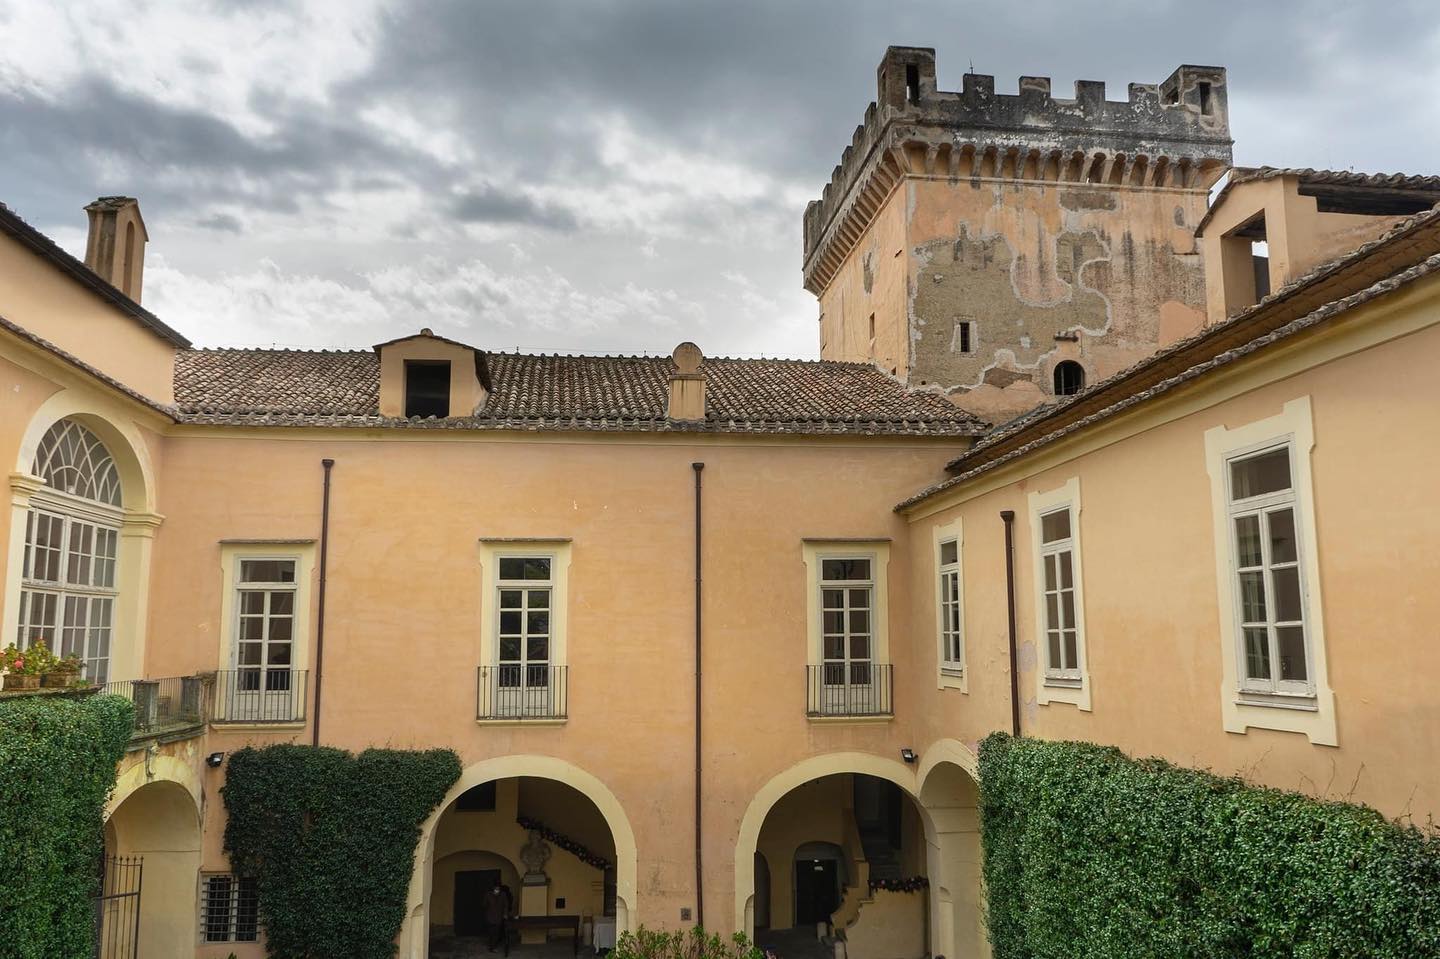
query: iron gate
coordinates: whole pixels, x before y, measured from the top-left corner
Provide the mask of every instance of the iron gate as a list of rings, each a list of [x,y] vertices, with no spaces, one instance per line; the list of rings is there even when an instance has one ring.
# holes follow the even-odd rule
[[[94,959],[137,959],[143,862],[141,857],[104,856],[100,865],[101,890],[95,901],[95,946],[93,952]]]

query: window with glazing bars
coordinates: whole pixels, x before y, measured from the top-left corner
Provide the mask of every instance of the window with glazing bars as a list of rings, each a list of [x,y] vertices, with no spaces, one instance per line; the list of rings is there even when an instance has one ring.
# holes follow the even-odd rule
[[[1313,696],[1307,639],[1305,585],[1300,561],[1302,552],[1297,519],[1290,444],[1286,444],[1231,458],[1227,464],[1232,559],[1236,586],[1234,611],[1239,629],[1242,690],[1252,693]]]
[[[873,642],[872,616],[874,600],[873,560],[869,557],[821,558],[822,660],[822,680],[825,685],[851,685],[868,686],[872,680]]]
[[[549,556],[501,556],[499,560],[497,591],[499,621],[496,678],[497,696],[496,709],[503,712],[539,711],[548,706],[551,660],[553,580],[553,558]]]
[[[237,691],[253,691],[282,692],[291,689],[291,676],[297,584],[296,577],[297,561],[293,558],[257,558],[238,559],[237,605],[238,615],[235,657]]]
[[[1069,505],[1040,515],[1041,535],[1042,592],[1045,615],[1045,675],[1047,680],[1065,684],[1078,684],[1081,680],[1074,577],[1074,545],[1071,511]]]
[[[230,874],[211,874],[202,877],[202,888],[200,926],[202,942],[255,942],[258,937],[258,900],[256,880],[248,877],[237,877]]]
[[[944,670],[957,672],[963,669],[963,638],[961,584],[961,573],[957,540],[952,539],[940,542],[938,552],[940,645],[941,666]]]

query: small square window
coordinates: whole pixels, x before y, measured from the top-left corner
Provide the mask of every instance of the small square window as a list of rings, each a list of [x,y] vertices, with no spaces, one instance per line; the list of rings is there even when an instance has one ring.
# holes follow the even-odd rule
[[[822,561],[822,579],[826,581],[868,581],[870,577],[870,560],[861,558],[845,558],[843,559],[826,559]]]
[[[1042,542],[1047,543],[1055,542],[1070,538],[1071,532],[1070,512],[1067,508],[1044,514],[1041,519],[1042,527]]]
[[[1230,465],[1231,477],[1231,501],[1285,491],[1291,488],[1289,446],[1284,446],[1241,459],[1232,460]]]
[[[499,562],[499,575],[502,580],[520,580],[541,581],[550,580],[551,562],[550,557],[502,557]]]
[[[295,564],[294,560],[274,559],[241,559],[240,564],[240,581],[246,584],[295,583]]]

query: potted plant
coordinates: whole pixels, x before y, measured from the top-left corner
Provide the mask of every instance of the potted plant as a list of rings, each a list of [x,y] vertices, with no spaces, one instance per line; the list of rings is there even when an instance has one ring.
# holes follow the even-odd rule
[[[20,651],[11,643],[0,655],[0,665],[4,671],[4,689],[9,690],[38,688],[40,675],[29,670],[28,651]]]
[[[72,654],[61,658],[53,658],[53,662],[46,671],[42,672],[41,687],[57,687],[61,688],[74,686],[81,671],[82,665],[77,655]]]

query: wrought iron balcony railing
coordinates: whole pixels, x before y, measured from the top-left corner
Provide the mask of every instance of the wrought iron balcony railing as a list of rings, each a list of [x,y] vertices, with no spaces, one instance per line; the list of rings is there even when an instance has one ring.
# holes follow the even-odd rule
[[[260,667],[256,666],[217,671],[216,675],[213,722],[217,724],[234,723],[247,724],[296,723],[305,720],[307,690],[307,671],[290,669],[286,667]]]
[[[851,661],[807,666],[807,715],[814,717],[887,717],[893,715],[893,665]]]
[[[567,718],[568,692],[567,666],[503,664],[496,666],[482,666],[477,669],[477,720],[553,720]]]
[[[144,679],[112,682],[103,685],[99,691],[104,694],[118,695],[130,700],[135,706],[135,724],[131,739],[141,739],[203,726],[208,716],[208,688],[204,678],[196,676]]]

